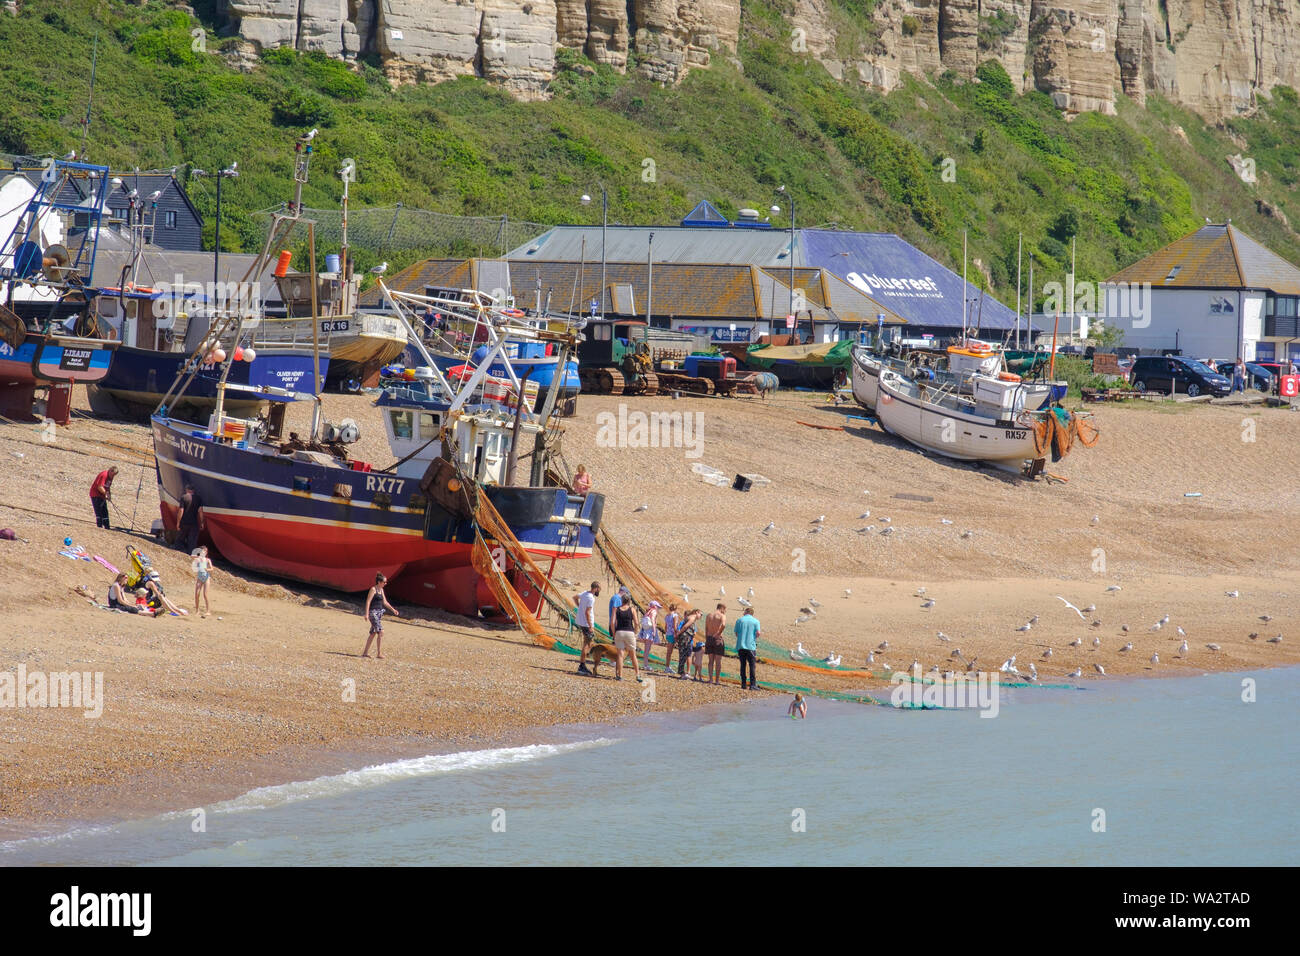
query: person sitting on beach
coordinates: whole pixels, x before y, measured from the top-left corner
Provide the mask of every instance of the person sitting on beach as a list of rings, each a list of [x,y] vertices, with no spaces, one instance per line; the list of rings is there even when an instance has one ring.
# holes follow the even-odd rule
[[[650,651],[652,647],[660,643],[660,639],[656,619],[658,610],[663,606],[657,601],[652,599],[643,615],[638,633],[637,640],[643,651],[644,657],[644,664],[649,671],[651,665]]]
[[[135,601],[135,609],[137,613],[143,613],[152,616],[157,613],[157,609],[150,605],[148,591],[144,588],[139,588],[134,591]]]
[[[807,706],[801,693],[796,693],[794,699],[789,707],[788,714],[791,718],[806,718],[807,714]]]
[[[179,607],[167,598],[163,589],[160,577],[157,572],[150,572],[145,579],[143,585],[150,607],[154,609],[155,613],[160,613],[164,610],[175,616],[187,616],[188,611]]]
[[[213,565],[207,554],[207,549],[204,545],[193,550],[193,558],[192,567],[196,576],[195,583],[195,612],[199,612],[200,597],[202,597],[204,608],[201,617],[206,618],[210,613],[210,606],[208,598],[208,586]]]
[[[576,495],[586,496],[590,491],[592,483],[592,479],[590,474],[585,467],[585,465],[579,464],[573,481],[573,490]]]
[[[384,589],[387,579],[383,573],[376,573],[375,583],[369,591],[365,605],[364,614],[370,622],[370,632],[361,656],[369,658],[368,652],[372,641],[376,646],[376,659],[382,659],[382,638],[383,630],[382,619],[385,609],[400,617],[400,613],[387,601]]]
[[[125,590],[127,579],[127,574],[123,572],[118,574],[116,578],[109,588],[108,601],[109,608],[119,610],[133,614],[141,613],[141,610],[132,599],[128,599]]]

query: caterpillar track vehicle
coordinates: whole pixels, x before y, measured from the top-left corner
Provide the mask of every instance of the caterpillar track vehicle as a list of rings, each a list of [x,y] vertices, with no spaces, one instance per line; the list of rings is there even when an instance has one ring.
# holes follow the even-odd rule
[[[659,392],[659,381],[653,366],[650,347],[645,340],[646,322],[630,320],[592,321],[585,330],[585,338],[577,348],[582,393],[607,394],[653,395]]]

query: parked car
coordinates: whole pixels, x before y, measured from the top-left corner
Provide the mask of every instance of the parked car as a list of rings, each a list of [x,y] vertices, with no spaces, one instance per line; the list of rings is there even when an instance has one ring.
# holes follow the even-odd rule
[[[1172,393],[1181,391],[1193,397],[1206,393],[1221,397],[1230,393],[1232,381],[1202,362],[1177,356],[1139,356],[1134,362],[1130,377],[1133,387],[1140,392],[1151,391]]]
[[[1247,386],[1263,392],[1271,392],[1273,388],[1273,375],[1268,369],[1257,364],[1249,362],[1245,364],[1247,379]],[[1220,362],[1215,367],[1218,372],[1226,377],[1231,381],[1233,376],[1235,362]]]

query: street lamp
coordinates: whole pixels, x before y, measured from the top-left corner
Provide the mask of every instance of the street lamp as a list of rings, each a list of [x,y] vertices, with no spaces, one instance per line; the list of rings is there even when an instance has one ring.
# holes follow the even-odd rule
[[[216,217],[214,243],[214,263],[213,282],[219,281],[220,233],[221,213],[221,188],[222,180],[226,178],[237,178],[239,174],[237,170],[238,162],[232,162],[230,166],[215,173],[217,181],[216,192]],[[204,177],[210,175],[203,169],[194,169],[190,172],[192,177]]]
[[[786,196],[789,202],[790,212],[790,244],[789,248],[790,266],[790,314],[797,316],[794,306],[794,295],[795,283],[794,272],[795,268],[794,257],[795,233],[795,206],[792,193],[788,191],[785,185],[781,185],[775,192]],[[778,205],[773,205],[769,208],[773,214],[779,214],[781,210]]]
[[[608,200],[606,186],[600,182],[602,197],[602,233],[601,256],[601,286],[599,294],[599,299],[601,319],[605,319],[604,306],[606,275],[606,245],[608,218]],[[583,194],[580,200],[583,205],[589,205],[592,200],[591,195]]]

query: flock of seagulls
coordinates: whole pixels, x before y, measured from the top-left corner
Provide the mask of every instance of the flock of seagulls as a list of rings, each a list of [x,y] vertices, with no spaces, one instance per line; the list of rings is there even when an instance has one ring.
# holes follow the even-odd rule
[[[826,527],[826,515],[822,514],[812,519],[809,523],[808,535],[822,533]],[[892,519],[886,516],[876,519],[880,524],[885,526],[878,532],[882,535],[893,534]],[[775,521],[770,521],[758,532],[764,535],[768,535],[777,528]],[[877,525],[872,524],[856,529],[858,534],[866,534],[877,530]],[[857,521],[864,521],[870,519],[872,514],[871,509],[866,509],[858,516]],[[961,531],[959,536],[963,539],[968,539],[973,536],[973,530],[966,529]],[[941,525],[949,526],[955,524],[952,520],[945,517],[938,519]],[[634,509],[632,513],[647,511],[648,506],[644,504]],[[868,490],[863,494],[871,494]]]

